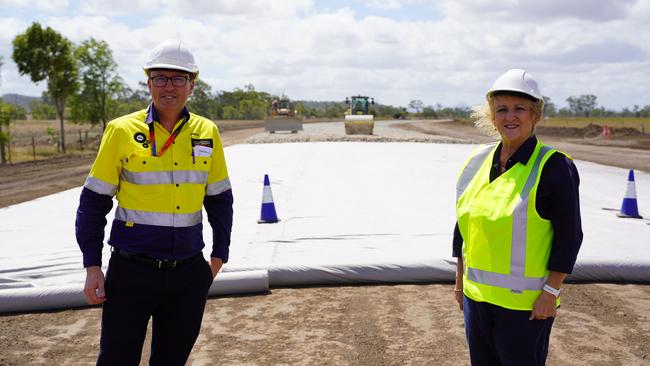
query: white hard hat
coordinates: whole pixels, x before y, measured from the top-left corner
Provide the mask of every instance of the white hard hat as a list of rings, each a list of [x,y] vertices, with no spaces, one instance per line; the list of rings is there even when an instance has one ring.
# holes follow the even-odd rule
[[[522,93],[532,97],[543,102],[543,97],[538,86],[538,84],[531,74],[522,69],[510,69],[499,77],[494,83],[491,89],[487,92],[486,97],[495,92],[500,91],[512,91]]]
[[[196,75],[199,71],[192,53],[182,44],[180,40],[174,39],[168,39],[156,46],[151,52],[147,61],[143,66],[145,73],[152,69],[171,69],[185,71]]]

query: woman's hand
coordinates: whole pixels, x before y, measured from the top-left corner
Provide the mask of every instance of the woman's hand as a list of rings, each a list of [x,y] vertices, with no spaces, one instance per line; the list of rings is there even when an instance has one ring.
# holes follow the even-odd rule
[[[462,288],[462,281],[461,284],[461,288],[455,287],[454,292],[455,299],[459,306],[459,308],[462,312],[463,310],[463,306],[464,296]]]
[[[461,311],[463,311],[464,294],[463,293],[463,276],[464,272],[463,261],[462,257],[457,257],[457,265],[454,290],[454,295],[455,299],[458,304]]]
[[[551,317],[556,317],[557,313],[556,298],[551,294],[543,290],[540,295],[535,302],[529,320],[544,320]]]

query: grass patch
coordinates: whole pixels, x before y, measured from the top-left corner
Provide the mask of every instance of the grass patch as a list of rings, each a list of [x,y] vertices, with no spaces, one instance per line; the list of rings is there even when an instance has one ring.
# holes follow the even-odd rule
[[[611,128],[628,128],[635,129],[645,134],[646,133],[650,134],[650,118],[637,118],[615,117],[606,117],[600,118],[593,117],[583,118],[548,118],[540,122],[539,126],[552,127],[585,128],[590,124],[602,126],[606,125]]]

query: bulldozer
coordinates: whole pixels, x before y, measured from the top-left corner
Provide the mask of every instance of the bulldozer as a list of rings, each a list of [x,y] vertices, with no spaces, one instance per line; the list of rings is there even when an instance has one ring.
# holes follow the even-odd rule
[[[357,96],[352,96],[348,98],[346,96],[346,104],[350,106],[345,113],[345,122],[344,120],[345,132],[347,135],[358,134],[365,134],[372,135],[374,126],[374,115],[369,112],[370,103],[374,105],[374,98],[359,95]]]
[[[302,122],[302,118],[296,115],[296,111],[294,110],[292,102],[287,98],[281,97],[283,98],[276,99],[272,101],[270,115],[265,120],[265,130],[270,133],[274,133],[277,131],[287,131],[292,133],[296,133],[301,130],[303,130]]]

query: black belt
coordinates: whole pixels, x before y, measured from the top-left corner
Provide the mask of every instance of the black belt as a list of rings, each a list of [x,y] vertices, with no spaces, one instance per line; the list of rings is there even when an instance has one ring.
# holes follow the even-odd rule
[[[163,260],[149,257],[145,255],[128,251],[114,247],[112,247],[111,252],[125,258],[147,264],[159,269],[169,269],[177,267],[182,264],[186,263],[200,256],[203,256],[201,252],[191,257],[183,259],[177,260]]]

